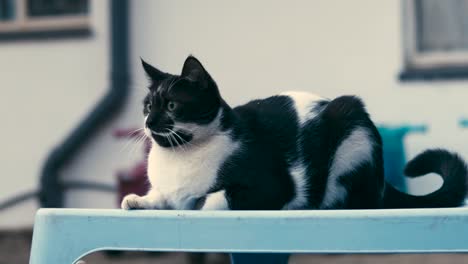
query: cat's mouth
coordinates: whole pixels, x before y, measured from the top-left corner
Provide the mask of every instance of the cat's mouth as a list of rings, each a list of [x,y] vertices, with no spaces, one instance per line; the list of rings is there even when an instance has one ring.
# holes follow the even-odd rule
[[[186,132],[181,130],[175,130],[167,129],[167,132],[157,132],[152,130],[150,131],[153,138],[159,146],[173,148],[181,146],[186,144],[190,142],[193,138],[192,134]]]
[[[157,136],[164,137],[168,136],[172,133],[165,133],[157,132],[152,130],[150,131],[153,136]]]

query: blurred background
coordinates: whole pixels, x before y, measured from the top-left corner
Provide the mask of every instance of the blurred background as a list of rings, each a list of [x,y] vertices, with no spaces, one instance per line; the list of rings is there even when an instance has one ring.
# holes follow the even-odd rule
[[[0,188],[0,263],[27,263],[30,235],[36,210],[40,207],[116,208],[121,194],[143,188],[140,176],[144,176],[144,141],[128,139],[142,123],[141,103],[148,83],[140,66],[140,57],[167,72],[178,73],[186,56],[192,54],[199,58],[217,82],[226,101],[233,106],[287,90],[305,90],[331,98],[345,94],[355,94],[363,98],[373,119],[379,126],[390,149],[386,150],[387,171],[398,171],[391,180],[402,188],[416,194],[423,194],[436,189],[441,180],[432,176],[408,182],[400,178],[401,163],[427,148],[442,147],[458,152],[468,160],[468,130],[462,130],[468,116],[468,0],[413,0],[391,1],[356,0],[233,1],[91,0],[0,0],[0,118],[2,125],[0,158],[2,173]],[[305,263],[311,261],[333,263],[418,263],[436,261],[455,263],[468,263],[468,259],[461,255],[431,257],[414,255],[396,256],[296,256],[290,262]],[[180,254],[149,256],[136,254],[115,256],[114,261],[124,257],[124,263],[170,263],[203,262],[200,256],[185,257]],[[213,263],[226,263],[226,256],[207,256],[206,261]],[[93,256],[97,263],[107,263],[106,256]],[[141,262],[129,262],[133,257]]]

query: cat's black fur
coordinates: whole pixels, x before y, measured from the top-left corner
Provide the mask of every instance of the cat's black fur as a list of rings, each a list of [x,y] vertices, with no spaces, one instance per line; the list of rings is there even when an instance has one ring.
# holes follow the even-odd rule
[[[232,108],[223,100],[215,82],[197,59],[190,56],[186,61],[180,76],[164,73],[144,62],[143,66],[151,81],[150,91],[144,102],[144,112],[147,116],[146,125],[153,132],[152,137],[160,147],[171,148],[175,145],[189,148],[198,136],[174,126],[174,122],[190,123],[202,126],[213,123],[220,113],[219,133],[226,133],[235,141],[240,143],[241,147],[233,152],[220,166],[216,180],[210,187],[206,195],[223,190],[230,209],[236,210],[241,209],[273,210],[282,209],[297,196],[294,179],[291,174],[291,167],[296,163],[304,164],[307,202],[295,209],[353,209],[376,208],[439,207],[459,206],[463,203],[467,190],[466,183],[467,169],[463,160],[455,154],[442,150],[429,150],[410,161],[405,171],[407,176],[416,177],[431,172],[436,172],[443,178],[444,184],[440,189],[426,196],[414,196],[403,193],[385,183],[383,167],[382,141],[378,131],[369,116],[361,100],[354,96],[344,96],[331,100],[319,100],[310,111],[317,115],[301,125],[293,100],[290,96],[282,95],[252,101],[244,105]],[[338,147],[358,129],[365,131],[365,138],[371,146],[370,159],[356,165],[353,169],[340,174],[337,180],[338,188],[346,193],[336,193],[336,200],[324,202],[325,193],[331,192],[329,180],[331,168],[335,162]],[[164,133],[165,129],[172,129],[180,135],[171,140],[156,133]],[[197,141],[202,142],[204,137],[199,136]],[[169,102],[175,102],[171,107]]]

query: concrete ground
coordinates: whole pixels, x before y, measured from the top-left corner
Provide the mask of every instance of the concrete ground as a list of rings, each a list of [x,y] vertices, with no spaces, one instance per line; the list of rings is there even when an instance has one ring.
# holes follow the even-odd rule
[[[468,254],[410,254],[358,255],[324,255],[298,254],[292,256],[289,263],[294,264],[304,264],[308,263],[321,264],[417,264],[468,264]],[[163,253],[125,252],[115,255],[111,255],[101,252],[97,252],[85,257],[86,264],[173,264],[193,264],[197,263],[216,264],[229,263],[229,258],[224,254],[215,254],[197,255],[182,253]],[[17,230],[15,231],[0,231],[0,264],[24,264],[28,263],[32,232],[29,230]]]

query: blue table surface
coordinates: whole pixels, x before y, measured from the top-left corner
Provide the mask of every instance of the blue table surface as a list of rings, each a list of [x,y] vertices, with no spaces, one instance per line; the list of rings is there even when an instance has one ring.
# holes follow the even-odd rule
[[[429,250],[434,251],[466,251],[468,247],[468,236],[459,234],[468,234],[468,208],[453,208],[449,209],[359,210],[344,210],[276,211],[180,211],[144,210],[134,211],[83,209],[40,209],[37,215],[34,238],[49,236],[59,229],[68,235],[59,234],[57,238],[64,239],[74,236],[79,237],[86,233],[90,236],[87,241],[102,248],[123,248],[141,250],[199,251],[253,252],[413,252]]]
[[[268,211],[186,211],[138,210],[134,211],[87,209],[40,209],[36,217],[30,263],[70,263],[91,252],[101,250],[177,251],[196,252],[232,252],[277,253],[385,253],[426,252],[468,252],[468,208],[450,208],[446,209],[351,210]]]

